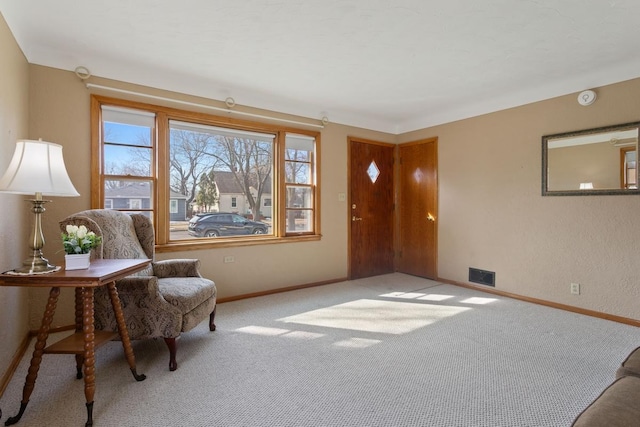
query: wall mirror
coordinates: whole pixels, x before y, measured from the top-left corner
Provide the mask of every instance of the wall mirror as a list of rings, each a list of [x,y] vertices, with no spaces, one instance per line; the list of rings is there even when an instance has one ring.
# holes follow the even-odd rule
[[[542,196],[571,195],[617,195],[640,194],[638,187],[638,141],[640,122],[623,124],[552,135],[542,136]]]

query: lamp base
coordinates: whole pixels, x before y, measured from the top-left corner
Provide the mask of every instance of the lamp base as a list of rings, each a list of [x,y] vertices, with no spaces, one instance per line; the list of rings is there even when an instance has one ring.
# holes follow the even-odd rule
[[[34,227],[31,232],[29,240],[29,246],[32,250],[31,257],[23,261],[22,267],[15,269],[14,272],[22,274],[33,274],[51,272],[56,270],[56,266],[50,265],[47,259],[43,257],[42,249],[44,245],[44,238],[41,225],[41,216],[45,211],[44,204],[50,201],[42,199],[42,194],[37,192],[34,199],[27,200],[33,204],[32,211],[34,214]]]
[[[25,259],[23,262],[22,267],[14,269],[15,272],[24,274],[39,273],[47,272],[56,270],[58,268],[54,265],[49,264],[48,260],[43,257],[41,253],[34,253],[34,255],[30,258]],[[38,250],[33,252],[39,252]]]

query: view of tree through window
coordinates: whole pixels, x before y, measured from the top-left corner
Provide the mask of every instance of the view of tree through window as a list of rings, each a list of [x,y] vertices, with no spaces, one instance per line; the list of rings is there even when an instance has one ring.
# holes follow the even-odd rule
[[[231,212],[266,223],[270,228],[272,217],[271,209],[263,206],[262,199],[271,197],[273,186],[274,143],[275,135],[202,125],[170,120],[170,185],[172,191],[185,195],[187,207],[191,214],[199,214],[215,212]]]
[[[243,235],[261,234],[273,237],[286,237],[317,233],[317,206],[316,147],[318,134],[313,132],[290,132],[271,125],[259,126],[217,124],[214,116],[192,120],[189,113],[170,115],[161,107],[139,104],[145,108],[133,108],[127,101],[126,106],[100,104],[101,115],[92,119],[93,126],[98,126],[100,138],[94,142],[94,147],[101,150],[99,172],[94,177],[100,181],[100,191],[92,196],[92,206],[146,214],[156,223],[156,241],[160,244],[224,237],[241,239]]]

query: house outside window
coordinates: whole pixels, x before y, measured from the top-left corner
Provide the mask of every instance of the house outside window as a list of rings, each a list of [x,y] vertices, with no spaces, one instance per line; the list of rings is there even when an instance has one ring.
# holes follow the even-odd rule
[[[317,206],[319,191],[316,167],[320,133],[236,120],[130,101],[121,101],[94,95],[92,99],[93,152],[92,179],[99,182],[100,191],[92,193],[92,207],[98,208],[110,205],[112,209],[143,213],[153,219],[158,250],[170,250],[173,242],[181,244],[210,245],[237,243],[246,240],[252,244],[290,238],[306,240],[320,238],[320,225]],[[267,235],[233,236],[218,238],[192,236],[186,231],[188,223],[198,213],[232,211],[249,218],[266,221]],[[184,221],[185,227],[175,227],[175,221]]]
[[[111,199],[105,199],[104,204],[104,208],[107,209],[113,209],[113,200]]]
[[[140,210],[142,207],[142,200],[140,199],[129,199],[129,209],[134,210]]]

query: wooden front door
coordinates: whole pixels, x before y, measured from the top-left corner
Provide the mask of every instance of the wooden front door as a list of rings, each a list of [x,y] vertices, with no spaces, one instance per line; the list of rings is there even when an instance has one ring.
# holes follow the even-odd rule
[[[349,278],[354,279],[394,272],[394,145],[353,138],[349,138],[349,178],[350,186],[349,201],[350,233],[350,249]]]
[[[398,270],[404,273],[432,279],[437,279],[437,191],[438,187],[437,178],[437,138],[433,138],[399,145],[399,152],[400,168],[399,176],[399,249]]]

